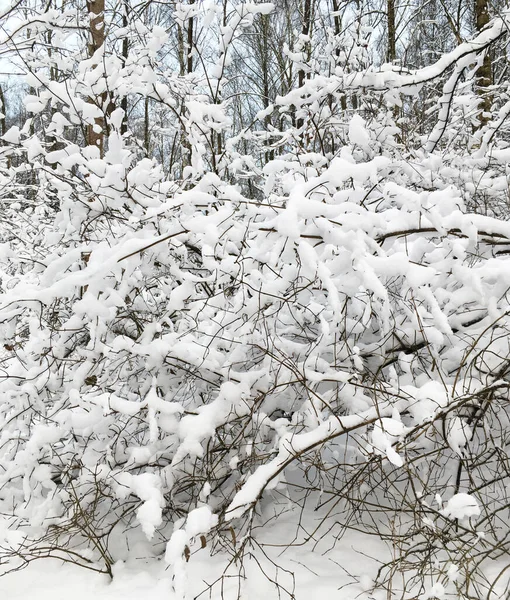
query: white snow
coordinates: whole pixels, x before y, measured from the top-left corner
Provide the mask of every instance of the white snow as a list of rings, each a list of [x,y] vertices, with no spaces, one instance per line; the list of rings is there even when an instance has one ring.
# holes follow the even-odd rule
[[[476,498],[466,493],[458,493],[448,500],[446,505],[441,512],[446,517],[454,519],[465,519],[480,516],[481,510]]]

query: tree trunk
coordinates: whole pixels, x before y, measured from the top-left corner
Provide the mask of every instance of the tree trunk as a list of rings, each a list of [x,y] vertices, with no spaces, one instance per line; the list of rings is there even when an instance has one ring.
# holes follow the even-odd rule
[[[304,0],[303,11],[302,34],[304,36],[309,36],[311,29],[312,0]],[[305,78],[305,72],[302,68],[298,73],[298,84],[301,88],[304,84]]]
[[[187,37],[187,52],[188,50],[187,59],[187,73],[189,74],[193,72],[193,57],[192,53],[194,44],[194,21],[193,17],[188,18]],[[194,4],[196,0],[190,0],[190,6]]]
[[[6,123],[6,108],[5,97],[2,86],[0,84],[0,136],[4,136],[7,130]],[[10,169],[11,165],[11,158],[9,153],[6,158],[7,168]],[[8,144],[0,139],[0,147]]]
[[[147,156],[149,156],[150,146],[150,109],[149,98],[150,97],[146,96],[144,102],[144,145],[145,151]]]
[[[387,58],[387,62],[392,62],[396,60],[396,27],[395,4],[395,0],[387,0],[387,23],[388,35]]]
[[[341,32],[342,24],[341,18],[338,14],[339,10],[338,0],[332,0],[333,12],[335,13],[333,19],[334,24],[334,28],[335,38],[339,36]],[[347,109],[347,98],[345,94],[340,99],[342,111]],[[335,54],[338,59],[340,55],[340,48],[336,48]]]
[[[302,34],[304,36],[309,36],[311,31],[312,7],[312,0],[304,0],[303,9]],[[303,87],[305,80],[305,73],[304,69],[300,69],[298,73],[298,87]],[[302,127],[304,123],[303,118],[298,118],[296,124],[298,129]],[[309,48],[309,43],[308,40],[305,44],[305,48]]]
[[[480,98],[480,105],[479,126],[481,127],[487,123],[488,119],[488,114],[491,108],[493,99],[491,94],[487,90],[488,86],[492,85],[492,60],[488,49],[487,48],[483,63],[477,70],[477,80],[476,91]],[[475,25],[478,33],[488,24],[490,19],[489,12],[489,4],[488,0],[474,0]]]
[[[179,48],[181,71],[183,71],[185,66],[186,74],[190,75],[193,71],[193,57],[192,53],[194,45],[194,21],[193,16],[190,16],[188,20],[186,31],[186,47],[187,53],[185,57],[184,48],[184,38],[182,29],[178,29],[179,43]],[[182,130],[182,145],[183,149],[182,158],[182,169],[191,164],[192,154],[192,148],[188,138],[187,131]],[[185,115],[185,102],[182,98],[181,115]],[[190,6],[194,4],[196,0],[190,0],[189,3]]]
[[[184,46],[184,42],[183,27],[179,24],[177,24],[177,33],[178,51],[179,69],[179,73],[181,77],[185,75],[186,71],[185,50]]]
[[[121,126],[121,134],[123,135],[127,133],[128,127],[128,100],[127,95],[122,97],[121,103],[121,107],[124,113],[124,114]],[[125,32],[124,37],[122,41],[122,61],[124,68],[126,64],[128,56],[129,48],[128,38]],[[123,5],[123,11],[122,24],[124,29],[126,30],[128,26],[128,19],[129,5],[127,0],[124,0]]]
[[[92,57],[97,50],[103,46],[105,33],[104,30],[104,0],[87,0],[87,8],[90,14],[90,40],[88,49],[89,53],[89,57]],[[95,121],[95,126],[87,125],[87,143],[99,148],[101,157],[104,153],[104,117],[98,117]],[[89,102],[97,106],[101,100],[100,98],[89,98]]]
[[[260,63],[262,83],[262,103],[264,110],[268,109],[270,102],[270,77],[269,70],[270,56],[269,41],[271,29],[270,26],[270,19],[269,15],[261,15],[260,24],[261,37],[260,42]],[[269,132],[271,121],[271,116],[267,113],[264,118],[264,123],[265,131]],[[274,150],[265,153],[265,161],[266,163],[274,159]]]
[[[4,136],[6,133],[6,109],[5,98],[2,86],[0,84],[0,112],[3,116],[0,117],[0,136]]]

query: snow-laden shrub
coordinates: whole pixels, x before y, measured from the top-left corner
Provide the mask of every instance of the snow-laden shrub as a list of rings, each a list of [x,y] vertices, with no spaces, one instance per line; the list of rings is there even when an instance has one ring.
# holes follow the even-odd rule
[[[81,64],[74,83],[46,82],[30,107],[35,114],[58,100],[65,106],[50,123],[62,146],[56,149],[30,128],[8,132],[6,154],[24,156],[36,179],[25,198],[6,177],[20,167],[2,165],[3,197],[10,222],[2,225],[0,334],[3,347],[0,380],[0,499],[2,556],[15,567],[41,556],[56,556],[111,575],[113,562],[126,557],[130,537],[145,536],[174,569],[176,591],[184,597],[186,564],[193,552],[206,546],[231,552],[233,569],[253,542],[252,527],[287,510],[315,510],[320,518],[309,539],[315,541],[332,529],[337,539],[350,526],[377,535],[393,547],[392,561],[381,567],[377,583],[395,590],[394,573],[404,574],[403,593],[421,594],[426,576],[446,592],[474,597],[493,589],[483,579],[484,565],[506,552],[509,354],[509,223],[466,211],[467,174],[484,169],[483,143],[503,162],[506,153],[488,133],[471,154],[440,154],[445,112],[429,133],[430,149],[404,151],[390,102],[381,121],[357,114],[341,123],[325,119],[320,129],[313,126],[313,104],[347,89],[367,89],[394,99],[481,51],[480,38],[424,70],[404,75],[389,70],[311,78],[304,89],[279,100],[282,113],[294,106],[304,129],[284,132],[279,156],[252,170],[257,187],[253,195],[232,164],[250,167],[232,142],[212,171],[204,140],[214,130],[229,130],[228,107],[200,94],[184,98],[191,160],[183,180],[166,179],[163,167],[140,154],[128,135],[121,135],[123,113],[120,107],[108,114],[106,152],[70,141],[64,135],[78,123],[91,125],[98,116],[85,101],[97,83]],[[146,73],[132,93],[149,94],[170,106],[182,87],[172,79],[157,85]],[[497,196],[504,179],[486,170],[485,188]],[[498,19],[483,39],[499,39],[503,25]],[[337,151],[317,152],[317,144],[334,138]]]

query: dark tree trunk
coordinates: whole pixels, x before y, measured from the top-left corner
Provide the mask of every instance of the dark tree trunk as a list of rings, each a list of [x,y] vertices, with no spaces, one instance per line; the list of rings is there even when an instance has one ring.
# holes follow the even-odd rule
[[[304,0],[303,8],[303,12],[302,31],[303,36],[309,36],[311,31],[312,7],[312,0]],[[298,86],[301,87],[304,85],[306,76],[304,69],[300,69],[298,72]],[[302,127],[304,123],[303,119],[299,118],[296,122],[296,125],[298,129]],[[309,46],[308,42],[305,43],[305,48]]]
[[[387,58],[387,62],[392,62],[396,60],[396,25],[395,4],[395,0],[387,0],[387,23],[388,35]]]
[[[194,44],[194,21],[193,17],[188,18],[187,37],[187,52],[188,50],[187,59],[187,73],[189,74],[193,72],[193,57],[192,53]],[[190,5],[193,5],[195,2],[195,0],[190,0]]]
[[[92,57],[97,50],[104,44],[104,38],[105,34],[104,29],[104,0],[87,0],[87,10],[94,15],[90,20],[90,31],[89,56]],[[98,117],[94,123],[101,130],[96,132],[91,124],[87,128],[87,143],[99,148],[101,157],[104,153],[104,117]],[[89,102],[96,105],[100,99],[90,98]]]
[[[3,115],[4,116],[0,118],[0,136],[4,136],[6,133],[6,107],[5,98],[2,86],[0,84],[0,111]]]
[[[493,100],[492,95],[486,90],[492,83],[492,62],[489,49],[487,48],[483,63],[479,68],[477,72],[477,84],[476,89],[477,93],[480,97],[480,107],[481,111],[479,117],[479,121],[480,127],[486,124]],[[489,12],[489,4],[488,0],[474,0],[475,25],[478,33],[488,24],[490,19]]]
[[[124,113],[124,114],[121,126],[121,135],[127,133],[128,127],[128,99],[126,94],[121,101],[121,107]],[[122,43],[122,59],[124,68],[127,62],[129,49],[129,45],[126,33]],[[122,25],[125,30],[128,26],[128,19],[129,5],[127,0],[124,0],[123,7],[124,13],[123,11]]]
[[[332,4],[334,13],[335,13],[333,18],[334,26],[334,30],[335,36],[339,36],[341,32],[342,22],[341,18],[338,14],[339,10],[338,0],[332,0]],[[344,112],[347,108],[347,98],[344,94],[340,99],[341,107]],[[336,48],[335,52],[337,60],[340,55],[340,48]]]

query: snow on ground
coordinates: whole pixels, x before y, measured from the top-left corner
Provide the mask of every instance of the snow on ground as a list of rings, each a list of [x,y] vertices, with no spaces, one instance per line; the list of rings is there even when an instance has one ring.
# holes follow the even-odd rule
[[[340,530],[334,519],[316,529],[322,518],[316,513],[301,514],[297,509],[279,515],[278,519],[254,530],[253,557],[245,556],[242,567],[228,566],[229,558],[226,553],[217,553],[211,556],[209,547],[193,552],[181,577],[185,595],[177,595],[173,569],[164,561],[164,552],[158,557],[152,556],[150,542],[139,542],[130,547],[130,556],[125,562],[119,561],[114,567],[114,579],[52,559],[35,561],[23,570],[10,573],[0,578],[0,600],[291,600],[398,600],[406,598],[458,600],[453,577],[432,580],[426,576],[425,588],[414,594],[408,589],[402,596],[402,575],[396,571],[391,583],[391,594],[386,590],[373,590],[373,580],[379,567],[395,555],[396,548],[390,548],[377,538],[350,530],[339,540],[335,540]],[[490,600],[507,600],[505,591],[509,578],[503,562],[486,564],[485,573],[489,582],[498,579],[497,585],[490,594]],[[454,510],[466,517],[465,510],[473,508],[468,495],[457,494],[447,505],[445,510]],[[314,530],[314,542],[301,543]],[[279,581],[280,591],[275,588],[273,581]],[[453,562],[449,571],[457,569]],[[302,527],[297,526],[300,518]]]
[[[54,560],[42,560],[33,563],[24,570],[12,573],[0,578],[0,597],[11,600],[135,600],[146,598],[153,600],[168,600],[172,598],[169,593],[170,585],[169,580],[152,574],[141,566],[135,570],[124,570],[110,583],[108,577]]]
[[[205,600],[233,600],[239,597],[243,600],[284,600],[291,597],[282,590],[294,591],[296,600],[332,599],[345,600],[379,598],[362,592],[370,588],[381,555],[388,555],[382,543],[358,533],[348,533],[331,550],[333,528],[313,550],[310,543],[285,550],[284,545],[294,537],[296,524],[284,516],[268,531],[263,527],[255,537],[265,550],[256,552],[257,560],[244,558],[244,580],[240,581],[237,569],[230,568],[222,586],[219,582],[209,590],[209,585],[218,580],[227,565],[228,557],[222,553],[210,556],[207,549],[201,550],[192,555],[187,565],[187,600],[198,598]],[[172,573],[162,559],[130,558],[128,562],[115,564],[113,581],[102,575],[51,559],[35,561],[25,569],[0,577],[0,599],[12,600],[182,600],[173,592]],[[277,579],[283,587],[279,594],[269,579]],[[271,561],[279,565],[277,571]],[[268,577],[261,574],[261,566]]]

